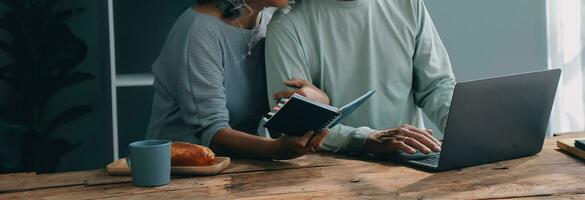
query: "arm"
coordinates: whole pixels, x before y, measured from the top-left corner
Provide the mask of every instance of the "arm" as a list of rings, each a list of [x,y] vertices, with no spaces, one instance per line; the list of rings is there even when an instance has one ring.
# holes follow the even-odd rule
[[[421,107],[424,111],[437,126],[444,130],[446,125],[446,121],[456,81],[452,71],[450,60],[446,50],[428,12],[425,7],[423,0],[417,2],[417,22],[418,32],[416,38],[416,44],[415,53],[413,57],[414,71],[414,82],[413,86],[415,102],[417,106]]]
[[[202,144],[232,155],[246,157],[264,159],[288,159],[298,157],[311,152],[313,147],[321,142],[327,131],[309,140],[313,133],[308,133],[301,138],[295,137],[288,138],[270,139],[247,134],[230,128],[229,123],[229,112],[226,106],[222,57],[222,53],[217,35],[206,29],[193,29],[188,44],[188,56],[187,61],[188,65],[185,71],[187,79],[178,81],[179,104],[182,120],[195,129],[196,137],[202,140]]]
[[[310,82],[302,79],[294,78],[289,80],[285,80],[284,83],[287,87],[295,88],[289,90],[280,92],[273,95],[272,97],[274,101],[278,101],[283,98],[289,98],[295,94],[295,93],[317,101],[330,106],[330,101],[328,96],[321,90],[315,86]]]
[[[382,154],[393,153],[397,150],[401,150],[412,154],[415,149],[428,154],[431,151],[440,151],[438,141],[431,136],[427,131],[418,129],[414,127],[406,125],[393,129],[378,131],[372,129],[368,127],[362,127],[356,128],[340,124],[332,128],[331,133],[325,140],[323,145],[321,145],[321,149],[335,152],[364,152]],[[288,89],[281,82],[293,78],[299,78],[312,82],[312,78],[309,68],[309,64],[301,43],[290,28],[293,25],[288,24],[283,20],[276,17],[269,28],[266,41],[267,84],[268,88],[268,94],[274,94]],[[276,103],[269,97],[272,107]]]
[[[257,159],[293,159],[309,153],[315,152],[318,147],[323,141],[324,137],[328,134],[328,130],[325,130],[321,133],[313,137],[314,133],[310,132],[301,137],[283,137],[275,139],[266,138],[248,134],[229,128],[225,128],[218,131],[213,140],[212,148],[220,149],[232,156],[243,157]]]
[[[270,159],[275,158],[271,154],[271,147],[272,139],[257,136],[248,134],[229,128],[224,128],[219,130],[215,135],[212,141],[211,147],[215,150],[219,150],[231,156],[240,157],[245,157],[255,159]]]
[[[301,42],[297,40],[291,29],[292,25],[286,23],[286,19],[282,19],[283,16],[275,16],[268,30],[266,41],[266,62],[268,96],[271,107],[275,106],[276,102],[273,98],[273,94],[281,94],[278,92],[287,91],[288,89],[283,82],[294,78],[303,79],[313,84],[312,76],[309,69],[309,64],[307,60],[307,56],[302,48]],[[367,127],[356,128],[342,125],[338,125],[331,129],[329,136],[325,139],[324,143],[321,147],[322,150],[337,152],[361,152],[366,139],[374,130]]]
[[[417,16],[417,30],[415,51],[413,58],[414,76],[413,85],[415,104],[423,109],[423,110],[431,119],[436,124],[442,129],[445,129],[446,121],[455,84],[455,79],[451,67],[448,55],[422,0],[413,1]],[[431,130],[422,130],[410,125],[403,125],[397,128],[380,131],[377,131],[370,135],[365,146],[365,151],[377,154],[390,154],[395,153],[399,150],[408,153],[414,153],[418,150],[424,153],[436,152],[440,151],[441,142],[434,138]]]

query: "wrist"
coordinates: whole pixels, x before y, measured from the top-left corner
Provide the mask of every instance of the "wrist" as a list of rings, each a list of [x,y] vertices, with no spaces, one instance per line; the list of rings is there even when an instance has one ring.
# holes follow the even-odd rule
[[[370,133],[366,139],[365,144],[364,142],[363,152],[367,153],[371,153],[375,154],[379,153],[379,146],[383,143],[376,138],[376,133],[380,132],[379,131],[375,131],[371,133]]]
[[[277,143],[277,139],[273,139],[267,138],[266,139],[263,143],[264,143],[264,147],[262,153],[263,151],[263,156],[269,159],[275,159],[278,157],[277,154],[279,146]]]

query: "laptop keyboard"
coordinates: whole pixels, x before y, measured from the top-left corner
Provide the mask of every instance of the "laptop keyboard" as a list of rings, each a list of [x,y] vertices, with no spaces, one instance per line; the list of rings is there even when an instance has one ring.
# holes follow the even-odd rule
[[[440,157],[440,154],[434,154],[427,156],[410,160],[416,162],[433,166],[438,166],[439,161]]]

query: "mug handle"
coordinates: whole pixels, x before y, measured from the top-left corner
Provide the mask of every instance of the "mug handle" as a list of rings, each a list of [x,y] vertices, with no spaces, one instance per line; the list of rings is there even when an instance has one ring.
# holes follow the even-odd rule
[[[129,150],[126,150],[126,154],[127,156],[126,158],[129,169],[131,170],[132,166],[131,168],[131,155]]]

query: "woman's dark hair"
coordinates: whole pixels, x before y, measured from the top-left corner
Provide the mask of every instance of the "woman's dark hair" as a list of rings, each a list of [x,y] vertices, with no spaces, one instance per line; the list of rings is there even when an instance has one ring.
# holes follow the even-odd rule
[[[234,19],[239,17],[243,15],[249,9],[246,4],[246,0],[196,0],[196,3],[200,5],[203,4],[210,3],[214,3],[218,9],[222,12],[222,17],[226,19]]]

